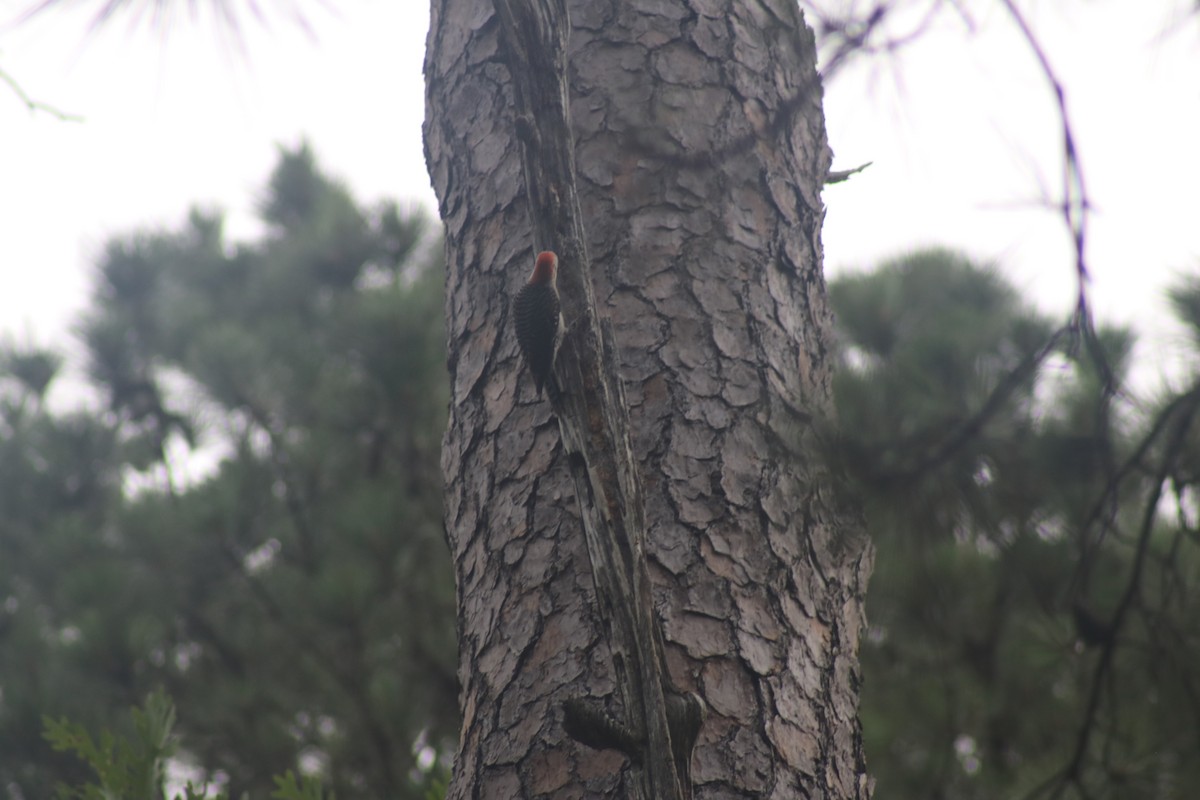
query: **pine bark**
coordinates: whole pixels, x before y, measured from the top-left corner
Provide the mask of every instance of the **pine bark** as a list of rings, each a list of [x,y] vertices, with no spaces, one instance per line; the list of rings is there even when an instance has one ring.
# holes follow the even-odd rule
[[[528,275],[536,249],[558,249],[563,271],[584,266],[613,354],[594,328],[573,334],[604,363],[619,363],[620,381],[597,401],[617,439],[629,441],[640,483],[614,494],[634,529],[643,523],[648,617],[661,624],[661,655],[645,655],[647,665],[665,658],[664,686],[701,695],[710,709],[689,767],[696,797],[869,797],[858,719],[858,641],[870,554],[857,514],[835,502],[839,486],[822,469],[813,431],[830,419],[830,317],[821,270],[821,188],[830,169],[812,35],[790,0],[568,0],[569,27],[553,0],[497,2],[562,22],[566,51],[537,70],[567,69],[574,165],[529,163],[554,100],[520,95],[539,75],[512,75],[518,53],[491,0],[434,0],[427,58],[427,159],[447,235],[447,312],[453,399],[444,449],[447,525],[458,580],[463,729],[450,797],[647,796],[650,770],[617,749],[593,750],[566,735],[563,709],[590,697],[618,722],[637,704],[602,578],[592,575],[596,556],[595,489],[606,485],[546,401],[541,403],[519,358],[508,303]],[[542,218],[561,188],[528,171],[575,175],[579,219],[559,226]],[[560,419],[583,415],[557,403]]]

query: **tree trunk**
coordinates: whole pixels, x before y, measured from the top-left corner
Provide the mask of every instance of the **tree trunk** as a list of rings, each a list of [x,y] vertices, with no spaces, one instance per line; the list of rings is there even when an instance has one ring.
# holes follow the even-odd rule
[[[814,428],[830,418],[830,322],[821,270],[821,189],[829,168],[813,39],[792,1],[569,0],[570,27],[553,0],[496,0],[463,0],[434,0],[427,58],[427,159],[447,234],[447,298],[452,400],[443,456],[449,534],[458,582],[463,728],[450,797],[670,796],[675,773],[697,797],[868,797],[857,711],[857,648],[870,552],[856,514],[841,508],[816,451]],[[595,300],[563,288],[569,336],[563,396],[540,402],[518,354],[508,303],[531,269],[537,247],[560,251],[563,276],[586,268]],[[653,774],[665,741],[678,745],[678,729],[656,739],[655,721],[675,691],[696,692],[709,708],[689,768]],[[619,730],[597,751],[564,732],[564,708],[591,697]],[[553,155],[573,150],[554,122],[566,118],[547,82],[568,79],[575,165]],[[608,584],[602,559],[627,545],[628,572]],[[593,301],[613,334],[623,389],[590,308]],[[614,453],[589,450],[588,429],[606,440]],[[641,668],[669,672],[657,686],[639,679]],[[636,461],[625,474],[620,455],[627,440]],[[653,641],[635,636],[646,619],[655,626]],[[594,463],[612,455],[618,479]],[[637,605],[625,617],[612,598]],[[589,407],[604,417],[589,429]]]

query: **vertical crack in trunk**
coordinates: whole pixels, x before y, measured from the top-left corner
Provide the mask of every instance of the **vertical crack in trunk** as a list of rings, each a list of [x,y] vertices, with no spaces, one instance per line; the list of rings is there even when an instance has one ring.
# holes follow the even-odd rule
[[[559,286],[568,332],[556,367],[562,392],[550,392],[580,506],[591,569],[613,662],[619,696],[626,716],[611,733],[612,747],[625,751],[639,772],[638,794],[656,800],[685,800],[692,796],[687,766],[703,715],[703,705],[695,695],[680,695],[669,685],[661,632],[654,610],[644,552],[646,514],[630,441],[628,409],[616,367],[616,350],[610,330],[603,330],[598,316],[576,183],[573,140],[569,120],[566,48],[570,24],[562,0],[495,0],[516,106],[516,128],[536,250],[554,249],[560,257]],[[668,715],[668,693],[674,703],[682,696],[682,713]],[[628,751],[633,742],[642,747],[640,759]],[[605,742],[603,730],[590,743]],[[680,721],[672,732],[671,719]],[[596,722],[598,730],[611,725]]]

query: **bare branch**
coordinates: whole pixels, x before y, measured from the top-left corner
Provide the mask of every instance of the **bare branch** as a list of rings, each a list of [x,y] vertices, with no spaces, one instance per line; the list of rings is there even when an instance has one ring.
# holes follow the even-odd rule
[[[26,93],[19,84],[9,73],[0,68],[0,79],[8,85],[21,101],[34,113],[41,111],[49,114],[64,122],[81,122],[85,119],[82,116],[68,113],[42,102],[35,100]]]
[[[1054,332],[1043,346],[1029,355],[1006,375],[992,391],[977,412],[964,421],[951,427],[932,448],[923,454],[912,465],[892,470],[876,472],[869,477],[873,480],[888,482],[896,481],[901,483],[916,480],[942,465],[978,436],[989,421],[1003,409],[1005,403],[1022,383],[1029,379],[1047,357],[1058,349],[1063,339],[1074,331],[1069,325]],[[895,445],[895,449],[905,453],[912,450],[912,444],[906,441]]]
[[[1158,508],[1165,484],[1175,468],[1200,404],[1200,384],[1183,395],[1163,412],[1138,451],[1144,452],[1171,421],[1175,423],[1165,441],[1165,450],[1154,476],[1144,505],[1141,524],[1135,546],[1134,559],[1125,587],[1106,626],[1108,634],[1103,641],[1099,659],[1093,673],[1084,714],[1080,724],[1072,754],[1065,765],[1026,796],[1033,798],[1048,792],[1051,798],[1061,797],[1066,788],[1073,785],[1086,797],[1087,792],[1081,781],[1084,762],[1096,728],[1102,693],[1107,685],[1111,689],[1115,679],[1113,662],[1120,640],[1120,631],[1137,598],[1143,580],[1150,542],[1158,515]]]
[[[1040,41],[1013,0],[1003,0],[1003,3],[1035,57],[1043,74],[1053,93],[1060,124],[1063,155],[1061,186],[1062,195],[1058,208],[1072,243],[1077,284],[1077,296],[1074,322],[1089,354],[1103,375],[1106,386],[1115,392],[1115,377],[1099,344],[1091,314],[1087,292],[1089,273],[1086,257],[1088,219],[1092,206],[1066,101],[1066,91],[1052,66]]]
[[[833,184],[843,182],[847,180],[852,176],[865,170],[874,163],[868,161],[855,168],[845,170],[831,171],[825,180],[826,184]]]

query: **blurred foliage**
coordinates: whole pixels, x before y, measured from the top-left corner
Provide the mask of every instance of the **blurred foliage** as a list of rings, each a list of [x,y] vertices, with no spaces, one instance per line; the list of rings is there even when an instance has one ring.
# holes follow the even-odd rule
[[[87,764],[94,773],[95,781],[77,787],[59,783],[55,795],[62,800],[158,800],[169,796],[177,800],[228,800],[225,792],[210,793],[207,786],[198,787],[190,780],[183,788],[183,794],[169,792],[167,772],[170,758],[177,753],[174,738],[175,710],[173,704],[159,691],[149,696],[141,708],[133,708],[131,715],[134,734],[131,738],[118,737],[107,731],[96,741],[82,725],[65,720],[44,719],[45,736],[55,750],[73,754]],[[289,771],[275,778],[276,790],[269,796],[278,800],[322,800],[325,796],[318,780],[309,777],[299,778]]]
[[[196,210],[181,230],[115,238],[100,256],[91,306],[81,326],[89,377],[103,395],[103,408],[91,413],[53,414],[41,402],[60,364],[56,355],[9,346],[0,358],[0,638],[0,782],[12,797],[48,797],[56,779],[77,784],[81,768],[32,734],[43,714],[132,737],[118,713],[161,686],[180,707],[179,745],[210,780],[220,778],[232,795],[267,796],[276,775],[304,768],[342,797],[422,797],[432,779],[416,760],[421,749],[444,754],[457,732],[453,583],[442,525],[439,453],[448,393],[444,363],[441,248],[427,219],[387,204],[363,209],[341,185],[320,173],[307,146],[283,151],[262,204],[265,233],[258,242],[234,246],[224,240],[220,216]],[[208,477],[187,480],[179,475],[179,464]]]
[[[830,297],[837,316],[842,366],[834,385],[844,435],[835,452],[859,488],[877,553],[868,599],[869,628],[862,649],[864,684],[862,710],[869,768],[878,780],[877,796],[892,798],[1002,798],[1063,789],[1069,798],[1199,797],[1200,681],[1187,665],[1200,664],[1199,603],[1186,587],[1200,585],[1195,494],[1196,471],[1183,476],[1187,456],[1173,459],[1164,479],[1154,472],[1195,401],[1186,391],[1151,407],[1116,409],[1119,398],[1107,389],[1106,372],[1123,382],[1134,343],[1129,331],[1108,329],[1098,334],[1103,366],[1065,330],[1058,332],[995,273],[951,252],[930,249],[830,283]],[[1200,291],[1194,284],[1174,301],[1194,328]],[[1159,502],[1163,482],[1171,484],[1176,502]],[[1200,436],[1192,430],[1190,452],[1200,455]]]

